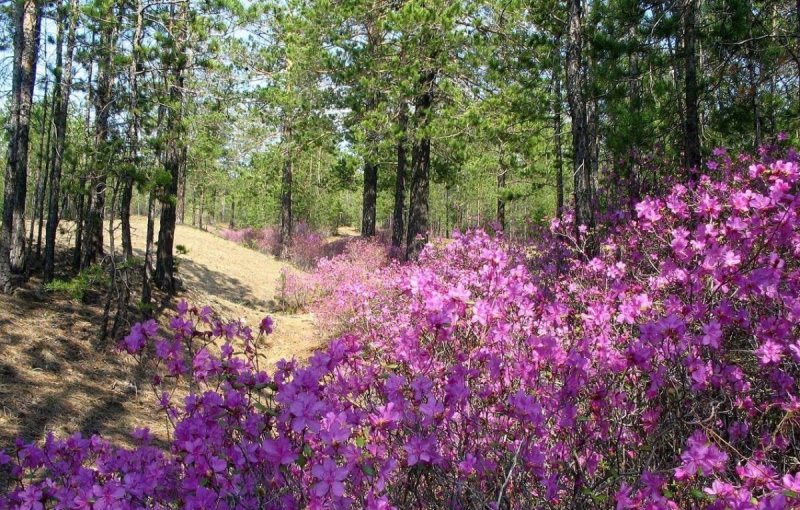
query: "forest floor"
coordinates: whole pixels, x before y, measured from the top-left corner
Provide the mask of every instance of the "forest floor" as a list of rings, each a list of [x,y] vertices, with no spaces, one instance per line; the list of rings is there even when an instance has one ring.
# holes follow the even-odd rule
[[[15,436],[30,440],[42,439],[49,430],[60,437],[78,431],[84,434],[98,433],[119,444],[131,445],[130,432],[136,427],[148,427],[163,440],[167,433],[163,416],[154,406],[155,399],[148,383],[148,375],[128,356],[117,351],[113,343],[97,344],[103,310],[102,298],[82,304],[68,296],[41,292],[39,279],[32,279],[10,296],[0,295],[0,449],[11,445]],[[243,319],[255,328],[265,315],[273,315],[276,330],[259,349],[268,363],[291,357],[304,358],[324,342],[324,336],[316,329],[311,314],[284,314],[271,312],[280,272],[288,264],[276,258],[235,244],[208,232],[184,225],[177,225],[175,244],[184,246],[187,253],[177,256],[183,289],[176,297],[197,306],[208,305],[226,319]],[[133,217],[132,234],[136,256],[143,256],[146,223],[144,218]],[[171,315],[172,300],[160,313],[162,317]],[[67,228],[62,240],[66,248],[71,234]]]

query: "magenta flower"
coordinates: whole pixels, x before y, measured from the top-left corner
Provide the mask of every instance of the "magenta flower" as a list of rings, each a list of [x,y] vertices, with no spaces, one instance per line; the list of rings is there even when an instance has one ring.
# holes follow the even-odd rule
[[[687,443],[688,447],[681,455],[682,464],[675,471],[676,478],[680,480],[693,478],[698,475],[708,476],[723,469],[728,459],[728,456],[711,443],[703,432],[698,430],[689,438]]]
[[[795,493],[795,497],[800,497],[800,472],[793,475],[789,474],[784,475],[781,481],[785,489],[794,493]]]
[[[201,348],[196,354],[192,362],[192,368],[195,378],[199,381],[206,381],[212,373],[213,374],[220,366],[220,362],[211,356],[206,348]]]
[[[296,396],[289,406],[289,411],[293,417],[291,424],[292,430],[299,433],[303,431],[306,427],[315,432],[319,429],[319,414],[323,406],[316,397],[309,393],[302,393]]]
[[[263,441],[261,447],[268,462],[278,465],[288,465],[293,463],[298,456],[294,451],[289,440],[284,437],[280,437],[276,439],[267,439]]]
[[[259,327],[260,332],[267,335],[273,333],[273,319],[269,316],[265,316],[261,321]]]
[[[762,364],[766,365],[780,362],[784,351],[784,347],[776,342],[771,340],[767,340],[754,352]]]
[[[418,463],[429,463],[433,461],[436,455],[435,439],[432,436],[422,437],[416,435],[409,438],[404,447],[407,454],[407,465],[412,466]]]
[[[722,337],[722,332],[721,327],[718,321],[712,321],[703,326],[703,334],[701,338],[701,343],[712,348],[717,349],[719,348]]]
[[[343,482],[346,478],[349,470],[345,467],[338,467],[335,461],[331,459],[325,459],[322,463],[314,465],[311,470],[312,475],[318,480],[313,486],[313,491],[314,495],[321,498],[329,495],[332,497],[342,497],[345,491],[345,487]]]
[[[20,492],[19,495],[20,505],[18,506],[19,510],[43,510],[44,506],[42,502],[43,494],[41,489],[34,485],[32,485]]]
[[[125,497],[125,492],[124,488],[112,481],[111,481],[102,486],[96,484],[93,488],[93,493],[95,500],[93,508],[96,510],[115,510],[120,507],[119,502]]]

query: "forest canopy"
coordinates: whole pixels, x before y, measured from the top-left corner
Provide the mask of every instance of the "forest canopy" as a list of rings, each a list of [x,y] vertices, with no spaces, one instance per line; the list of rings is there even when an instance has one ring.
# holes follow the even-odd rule
[[[161,227],[183,222],[195,225],[279,226],[281,243],[289,243],[296,221],[329,232],[350,224],[369,237],[382,229],[413,258],[427,234],[446,236],[453,230],[494,225],[521,239],[540,221],[569,210],[580,224],[593,225],[600,216],[661,188],[675,168],[699,171],[714,146],[753,150],[782,132],[796,141],[800,106],[800,42],[797,6],[789,2],[682,0],[675,2],[361,0],[283,1],[19,0],[2,7],[3,88],[10,91],[3,109],[9,140],[5,149],[4,249],[11,273],[23,273],[29,258],[42,257],[45,279],[52,279],[55,230],[61,219],[76,222],[74,269],[89,267],[103,251],[103,218],[122,220],[124,254],[130,255],[128,217],[133,214],[157,216]],[[171,287],[170,228],[160,228],[155,277],[162,286]],[[24,216],[38,225],[25,232]]]

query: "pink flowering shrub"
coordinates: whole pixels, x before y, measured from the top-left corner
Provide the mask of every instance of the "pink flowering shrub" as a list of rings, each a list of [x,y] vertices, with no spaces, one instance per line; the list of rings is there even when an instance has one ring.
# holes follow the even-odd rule
[[[319,297],[319,293],[313,277],[308,274],[288,268],[283,268],[280,272],[276,288],[276,293],[275,297],[276,309],[284,312],[295,313],[306,310],[307,306]]]
[[[324,251],[326,243],[326,237],[323,233],[313,230],[306,222],[299,222],[295,224],[291,244],[288,248],[288,254],[290,259],[301,268],[308,269],[314,267],[317,261],[324,256]]]
[[[346,331],[350,320],[358,320],[358,311],[369,312],[362,305],[391,279],[384,276],[387,271],[391,274],[392,270],[388,267],[392,262],[389,245],[378,239],[351,238],[340,244],[341,253],[319,259],[313,271],[304,273],[288,270],[283,271],[278,283],[278,293],[276,299],[282,309],[294,311],[304,309],[312,311],[322,330],[332,333]]]
[[[22,444],[0,460],[11,487],[0,508],[216,508],[517,509],[540,508],[761,509],[800,508],[798,375],[800,371],[800,247],[797,157],[791,152],[784,160],[736,158],[718,150],[714,168],[694,185],[675,185],[665,197],[647,197],[636,206],[637,219],[608,227],[594,248],[574,242],[570,257],[553,242],[573,239],[571,224],[558,225],[540,247],[519,247],[479,231],[460,236],[447,245],[428,247],[417,264],[351,268],[363,290],[328,294],[324,301],[349,300],[340,326],[350,330],[302,365],[284,360],[271,374],[258,367],[260,338],[242,324],[221,322],[207,309],[180,307],[164,338],[152,322],[135,326],[121,346],[139,359],[156,358],[154,385],[175,431],[167,452],[150,445],[146,431],[136,432],[143,445],[133,450],[118,449],[96,438],[49,439],[41,446]],[[187,377],[197,389],[182,402],[171,402],[169,387]],[[269,334],[273,324],[265,318],[258,335]],[[339,258],[338,273],[356,263]]]
[[[305,269],[313,267],[317,260],[323,257],[325,253],[326,238],[324,234],[314,230],[306,222],[296,222],[294,228],[291,244],[285,251],[280,243],[278,228],[270,226],[261,228],[223,229],[219,235],[223,238],[244,246],[277,256],[285,255],[298,266]]]
[[[267,226],[269,227],[257,228],[248,227],[240,229],[224,229],[218,234],[225,239],[265,253],[276,254],[280,253],[279,233],[275,227]]]
[[[246,244],[245,241],[248,235],[253,229],[249,228],[238,229],[226,228],[219,231],[219,236],[226,240],[231,241],[237,244]]]

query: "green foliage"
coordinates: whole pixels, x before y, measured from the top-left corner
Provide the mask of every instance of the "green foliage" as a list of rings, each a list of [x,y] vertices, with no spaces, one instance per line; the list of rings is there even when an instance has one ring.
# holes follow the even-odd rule
[[[55,279],[52,282],[46,283],[44,287],[46,291],[50,292],[67,294],[73,299],[77,301],[84,301],[89,291],[99,289],[108,284],[109,278],[107,274],[101,265],[95,264],[83,270],[76,276],[68,280]]]
[[[431,140],[430,222],[437,234],[492,223],[502,200],[510,231],[523,236],[529,222],[543,221],[555,212],[556,167],[555,112],[560,111],[565,197],[571,197],[571,130],[564,72],[566,3],[547,0],[536,2],[420,0],[281,1],[193,0],[184,4],[142,2],[145,15],[140,48],[133,50],[136,4],[119,0],[80,0],[75,92],[69,114],[62,191],[69,220],[80,216],[76,203],[89,197],[88,181],[98,167],[108,171],[107,191],[129,177],[135,182],[134,212],[145,215],[148,196],[185,207],[184,221],[213,228],[274,225],[280,221],[281,174],[287,159],[293,165],[293,219],[331,230],[360,222],[364,163],[378,167],[377,224],[386,227],[393,213],[398,143],[405,138],[409,167],[413,143],[425,137]],[[631,157],[656,151],[665,160],[679,161],[683,148],[684,102],[683,3],[617,1],[585,3],[582,46],[588,82],[582,94],[590,112],[598,186],[619,186],[636,176]],[[737,0],[701,1],[696,29],[703,56],[699,61],[701,129],[705,151],[716,145],[749,149],[787,130],[792,141],[800,139],[795,4]],[[101,32],[114,28],[112,132],[107,143],[97,145],[92,98],[97,89],[97,65],[107,49],[100,46]],[[40,168],[47,169],[45,114],[52,98],[53,66],[48,62],[48,98],[40,79],[31,118],[29,196],[35,194]],[[168,190],[172,177],[164,168],[164,153],[175,146],[187,152],[180,178],[183,198]],[[432,72],[433,106],[425,119],[415,115],[422,82]],[[132,150],[127,129],[134,114],[140,123],[136,150]],[[137,94],[132,93],[127,68],[135,59],[139,64]],[[180,99],[174,93],[175,68],[183,69]],[[174,127],[165,121],[176,110],[182,118]],[[664,175],[641,175],[640,181],[658,182]],[[408,115],[407,130],[399,130],[401,111]],[[48,40],[46,54],[52,59],[53,45]],[[179,4],[187,16],[174,16]],[[0,46],[11,32],[0,32]]]

